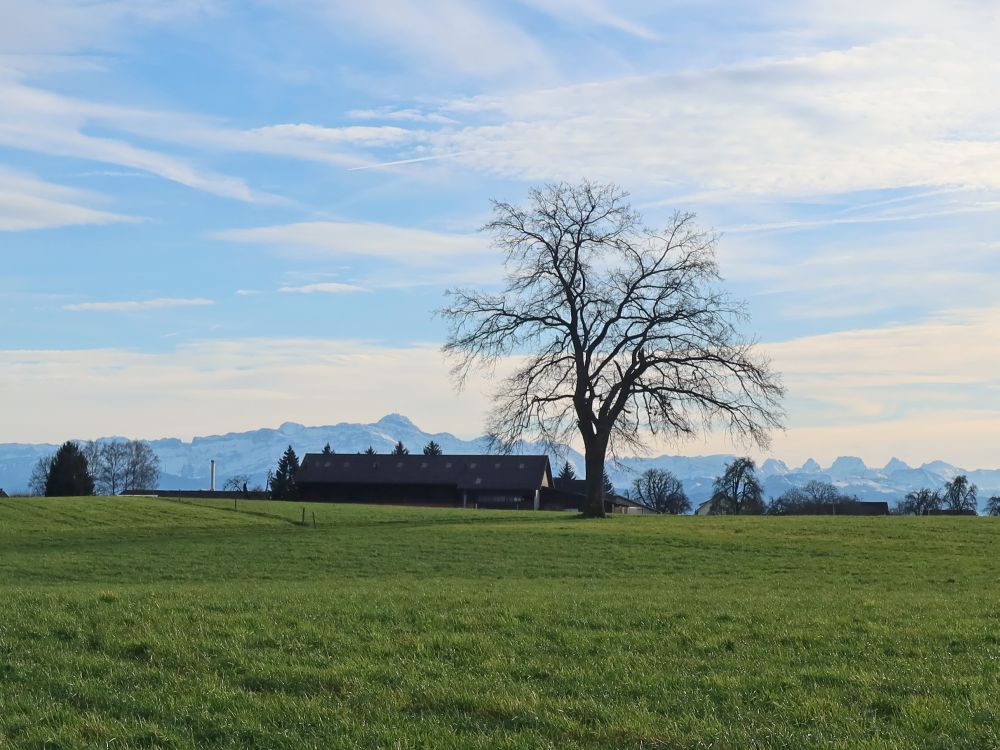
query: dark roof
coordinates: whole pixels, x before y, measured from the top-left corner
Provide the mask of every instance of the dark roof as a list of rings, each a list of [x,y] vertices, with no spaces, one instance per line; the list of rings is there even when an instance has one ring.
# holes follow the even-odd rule
[[[543,480],[546,476],[551,484],[551,472],[548,457],[544,455],[505,456],[489,455],[445,455],[437,456],[415,455],[328,455],[311,453],[304,456],[296,480],[298,485],[317,484],[395,484],[445,485],[472,490],[535,490],[542,486]]]
[[[6,497],[8,496],[6,492],[1,488],[0,489],[0,497]]]

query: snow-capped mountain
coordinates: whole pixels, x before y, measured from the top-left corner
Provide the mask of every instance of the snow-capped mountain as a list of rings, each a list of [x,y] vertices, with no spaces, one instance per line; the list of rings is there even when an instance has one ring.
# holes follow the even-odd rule
[[[162,463],[161,488],[192,489],[208,487],[211,459],[216,461],[219,488],[231,475],[249,475],[251,484],[263,483],[268,470],[274,468],[280,455],[290,444],[298,454],[321,451],[328,442],[336,453],[359,453],[370,446],[380,453],[388,453],[399,440],[414,454],[433,439],[445,453],[480,453],[486,451],[486,438],[464,440],[448,433],[427,433],[403,415],[391,414],[371,424],[342,423],[334,425],[309,427],[289,422],[277,428],[195,438],[189,442],[171,438],[149,441]],[[914,468],[895,457],[882,468],[868,468],[860,457],[839,457],[827,469],[811,458],[795,469],[775,457],[761,462],[759,473],[767,497],[775,497],[790,488],[815,480],[833,483],[843,491],[867,500],[899,500],[908,492],[922,487],[939,488],[960,473],[979,486],[981,500],[1000,493],[1000,469],[967,470],[937,460]],[[624,491],[640,473],[649,468],[667,469],[681,479],[691,500],[697,503],[709,498],[713,481],[734,456],[727,454],[703,456],[630,457],[608,465],[608,472],[615,486]],[[0,486],[10,492],[24,491],[37,458],[53,454],[58,446],[45,444],[0,444]],[[559,457],[552,456],[554,472],[567,458],[583,476],[583,456],[571,449]],[[525,452],[538,450],[529,444]]]

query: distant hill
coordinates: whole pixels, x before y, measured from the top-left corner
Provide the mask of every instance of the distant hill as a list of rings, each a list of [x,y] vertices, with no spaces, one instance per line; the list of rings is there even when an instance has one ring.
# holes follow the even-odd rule
[[[371,424],[341,423],[334,425],[309,427],[289,422],[277,428],[194,438],[188,442],[173,438],[149,441],[162,463],[161,489],[196,489],[208,487],[211,459],[217,462],[217,487],[232,475],[250,475],[251,484],[261,483],[289,444],[300,454],[320,451],[328,442],[336,453],[360,453],[370,446],[380,453],[389,453],[398,440],[416,454],[432,439],[447,453],[480,453],[486,449],[485,437],[465,441],[449,433],[426,433],[403,415],[391,414]],[[764,461],[759,468],[767,497],[776,496],[788,489],[813,480],[830,481],[844,491],[864,499],[896,501],[910,491],[923,487],[938,488],[957,474],[966,474],[980,489],[980,500],[1000,493],[1000,469],[967,470],[937,460],[915,468],[894,457],[882,468],[867,467],[859,457],[843,456],[824,469],[812,458],[796,469],[775,458]],[[706,456],[681,456],[633,457],[623,459],[618,466],[609,464],[608,471],[615,486],[625,490],[637,474],[654,467],[670,470],[681,479],[693,503],[709,498],[712,482],[734,456],[725,453]],[[58,446],[45,444],[0,444],[0,486],[11,493],[26,489],[33,464],[39,457],[53,453]],[[565,454],[583,475],[583,455],[570,449]],[[553,458],[554,470],[563,459]]]

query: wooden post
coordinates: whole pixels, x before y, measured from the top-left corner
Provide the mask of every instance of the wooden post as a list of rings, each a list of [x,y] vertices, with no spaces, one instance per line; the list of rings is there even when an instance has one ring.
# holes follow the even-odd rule
[[[313,527],[315,530],[316,526],[316,523],[315,512],[312,512],[312,517]]]
[[[238,498],[234,497],[234,510],[237,510],[237,499]]]
[[[301,525],[305,526],[306,516],[306,511],[304,507],[302,507],[302,514]]]

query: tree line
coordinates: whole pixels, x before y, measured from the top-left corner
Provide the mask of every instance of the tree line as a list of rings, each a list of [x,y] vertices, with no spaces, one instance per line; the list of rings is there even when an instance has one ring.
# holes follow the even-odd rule
[[[766,501],[753,459],[744,457],[735,459],[725,466],[723,473],[714,480],[707,511],[711,514],[748,515],[808,515],[825,513],[833,506],[863,502],[855,495],[849,495],[830,483],[817,480],[789,489],[777,497]],[[933,511],[974,514],[978,511],[978,488],[964,475],[957,475],[937,491],[925,488],[910,492],[892,511],[898,515],[925,515]],[[691,512],[692,506],[680,480],[668,470],[654,468],[647,470],[634,480],[626,495],[657,513],[682,514]],[[987,499],[985,511],[987,515],[1000,516],[1000,495]]]
[[[135,440],[115,440],[82,442],[66,441],[53,455],[40,457],[33,468],[29,482],[29,491],[36,496],[60,496],[117,495],[126,491],[156,488],[160,475],[160,460],[147,442]]]

